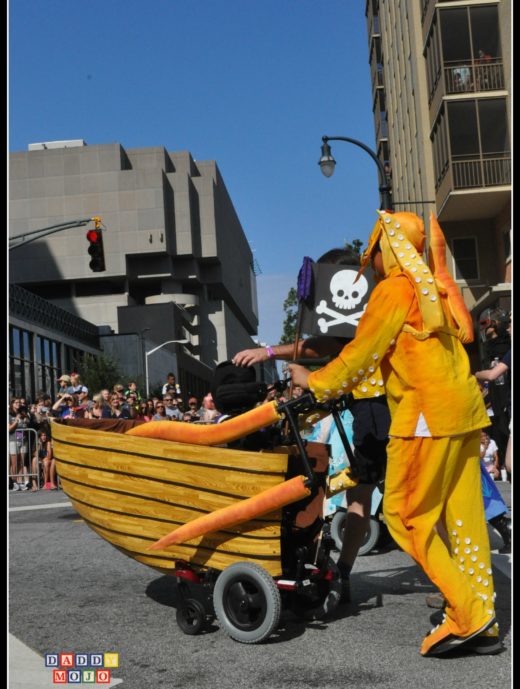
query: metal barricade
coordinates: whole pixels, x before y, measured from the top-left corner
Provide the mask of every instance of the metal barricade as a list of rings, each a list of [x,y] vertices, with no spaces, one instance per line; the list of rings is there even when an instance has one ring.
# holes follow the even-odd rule
[[[32,428],[15,429],[16,455],[15,467],[12,466],[13,460],[12,445],[10,436],[9,451],[10,456],[9,461],[9,478],[15,483],[20,484],[20,480],[31,479],[36,479],[38,489],[40,489],[39,457],[36,458],[36,471],[33,473],[33,457],[38,448],[38,435],[36,430]]]

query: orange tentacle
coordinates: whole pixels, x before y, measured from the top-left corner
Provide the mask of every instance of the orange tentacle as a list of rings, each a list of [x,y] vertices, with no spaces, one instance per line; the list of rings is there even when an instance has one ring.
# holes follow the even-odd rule
[[[297,476],[290,480],[265,490],[257,495],[195,519],[179,527],[148,547],[148,550],[158,550],[168,546],[185,542],[206,534],[232,527],[273,511],[310,495],[310,489],[305,486],[305,476]]]
[[[474,329],[471,316],[465,304],[461,293],[448,270],[446,262],[446,240],[436,218],[432,212],[430,216],[430,232],[429,265],[440,291],[445,293],[449,310],[457,326],[459,339],[464,343],[471,343],[474,338]]]

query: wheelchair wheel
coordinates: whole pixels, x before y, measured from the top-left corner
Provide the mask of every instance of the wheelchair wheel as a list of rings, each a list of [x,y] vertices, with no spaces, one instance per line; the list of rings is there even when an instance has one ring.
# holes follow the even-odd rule
[[[254,563],[248,562],[238,562],[226,568],[218,577],[213,592],[213,602],[216,616],[223,630],[232,638],[242,643],[258,643],[267,638],[277,627],[281,612],[281,599],[279,591],[273,579],[266,570]]]
[[[189,635],[196,635],[202,631],[206,622],[206,612],[203,604],[199,601],[192,598],[188,598],[181,603],[177,609],[176,616],[177,623],[183,633]]]
[[[379,520],[374,517],[371,517],[365,538],[358,552],[358,555],[365,555],[371,552],[376,546],[379,540],[381,533],[381,525]],[[335,543],[337,550],[341,552],[343,542],[347,511],[340,510],[335,513],[331,523],[331,535]]]
[[[300,590],[291,594],[291,608],[294,614],[306,620],[318,620],[323,619],[330,615],[340,602],[342,588],[340,572],[335,562],[329,557],[327,562],[325,575],[321,574],[318,569],[309,564],[308,569],[308,584]]]

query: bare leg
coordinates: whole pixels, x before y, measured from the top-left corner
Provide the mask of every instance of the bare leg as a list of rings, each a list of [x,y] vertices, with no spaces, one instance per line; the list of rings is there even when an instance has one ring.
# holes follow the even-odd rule
[[[347,490],[347,514],[342,549],[338,560],[351,569],[354,563],[360,548],[364,540],[370,522],[371,502],[372,493],[375,486],[370,484],[360,484],[352,488]]]

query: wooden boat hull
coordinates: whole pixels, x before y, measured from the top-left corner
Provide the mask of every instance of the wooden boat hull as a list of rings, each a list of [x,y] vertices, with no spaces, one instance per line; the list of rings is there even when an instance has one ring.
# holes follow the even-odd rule
[[[281,509],[269,514],[229,529],[208,534],[181,545],[173,545],[157,551],[146,550],[150,545],[177,527],[195,518],[239,501],[285,481],[289,454],[282,452],[248,452],[144,438],[53,422],[52,432],[54,453],[62,487],[85,522],[101,536],[125,554],[164,573],[172,573],[176,560],[183,560],[195,565],[222,570],[235,562],[245,560],[257,563],[273,576],[281,575]]]

